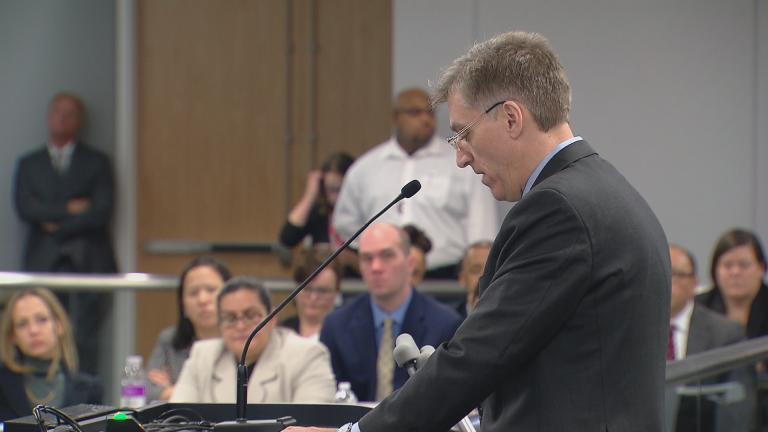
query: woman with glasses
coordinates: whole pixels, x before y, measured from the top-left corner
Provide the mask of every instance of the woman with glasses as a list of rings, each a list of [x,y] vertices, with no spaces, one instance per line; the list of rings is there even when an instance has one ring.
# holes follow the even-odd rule
[[[148,361],[148,400],[168,400],[172,394],[174,385],[178,379],[183,365],[189,355],[191,346],[195,341],[220,337],[216,304],[217,295],[231,275],[229,270],[224,264],[209,256],[201,256],[191,261],[181,272],[177,289],[178,320],[176,325],[162,330]]]
[[[52,292],[44,288],[35,288],[17,292],[8,299],[0,321],[0,408],[0,422],[32,414],[32,407],[39,405],[62,407],[83,403],[92,404],[102,404],[102,387],[96,378],[78,372],[78,361],[70,322],[63,308]]]
[[[755,234],[743,229],[732,229],[721,235],[714,249],[710,270],[714,284],[712,290],[698,296],[697,301],[709,308],[741,324],[746,328],[747,339],[768,334],[768,289],[764,281],[766,266],[765,256],[759,240]]]
[[[182,370],[171,397],[171,402],[208,403],[234,403],[236,399],[236,369],[246,342],[251,332],[271,310],[270,295],[264,286],[255,279],[243,277],[232,279],[225,284],[217,298],[219,324],[221,338],[196,342],[193,346],[189,357]],[[248,371],[248,403],[318,403],[333,402],[335,393],[335,382],[327,349],[318,342],[300,337],[290,330],[278,327],[271,320],[252,340],[246,355],[246,363]]]
[[[282,321],[280,325],[291,329],[301,336],[315,340],[319,340],[319,334],[325,317],[335,308],[340,291],[341,269],[339,261],[333,261],[310,282],[293,300],[297,315]],[[294,280],[298,285],[302,282],[331,255],[331,251],[328,247],[317,246],[303,251],[298,264],[294,271]]]

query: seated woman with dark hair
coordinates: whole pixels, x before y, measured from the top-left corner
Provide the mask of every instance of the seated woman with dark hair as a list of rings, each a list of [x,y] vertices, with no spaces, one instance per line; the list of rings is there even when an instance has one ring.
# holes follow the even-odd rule
[[[294,299],[297,315],[280,322],[281,326],[292,329],[301,336],[318,340],[324,319],[335,308],[340,290],[341,274],[341,267],[338,261],[334,260],[309,283]],[[315,247],[303,251],[293,274],[296,285],[301,283],[320,266],[322,262],[330,256],[332,251],[326,247]]]
[[[220,330],[223,338],[196,342],[193,346],[189,358],[185,363],[172,395],[171,402],[203,403],[233,403],[236,399],[236,369],[246,342],[251,332],[271,310],[270,294],[261,283],[251,278],[241,277],[232,279],[225,284],[217,299]],[[246,362],[248,373],[247,397],[249,403],[332,403],[335,395],[335,381],[327,348],[319,342],[300,337],[290,330],[276,326],[274,319],[268,323],[252,340],[246,355]]]
[[[308,234],[311,238],[312,244],[329,243],[337,246],[341,244],[341,239],[336,238],[330,223],[333,210],[346,172],[355,160],[350,155],[341,152],[330,155],[323,164],[320,170],[312,171],[308,174],[307,182],[303,196],[290,212],[284,225],[279,235],[279,242],[286,247],[293,247],[298,245]]]
[[[714,249],[710,270],[712,280],[714,284],[711,290],[698,296],[697,301],[708,308],[720,313],[745,327],[747,338],[753,338],[768,334],[768,288],[764,282],[766,267],[765,257],[758,238],[754,233],[743,229],[732,229],[721,235]]]
[[[181,273],[177,290],[177,302],[179,317],[176,325],[165,329],[160,334],[148,362],[148,377],[149,381],[148,400],[168,400],[173,392],[173,387],[189,354],[191,345],[197,340],[220,337],[217,319],[216,298],[223,285],[231,276],[230,272],[224,264],[209,256],[201,256],[190,262]]]
[[[411,279],[411,286],[418,287],[424,279],[427,265],[426,256],[432,249],[432,242],[424,231],[411,224],[409,224],[402,227],[404,231],[408,234],[411,244],[410,255],[414,261],[414,267]]]
[[[82,403],[93,404],[102,404],[102,387],[96,378],[78,372],[77,365],[78,361],[70,322],[63,308],[51,291],[44,288],[35,288],[17,292],[10,297],[3,312],[0,324],[0,384],[0,421],[31,415],[33,406],[40,405],[63,407]]]

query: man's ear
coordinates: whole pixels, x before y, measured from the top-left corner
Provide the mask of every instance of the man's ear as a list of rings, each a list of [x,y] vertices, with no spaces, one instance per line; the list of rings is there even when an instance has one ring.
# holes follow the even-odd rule
[[[506,128],[510,137],[516,139],[522,134],[524,117],[525,111],[522,105],[515,101],[511,100],[505,102],[501,107],[501,111],[503,114]]]

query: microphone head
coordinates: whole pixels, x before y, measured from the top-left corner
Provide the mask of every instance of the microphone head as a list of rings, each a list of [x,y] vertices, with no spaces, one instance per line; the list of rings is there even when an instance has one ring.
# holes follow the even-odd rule
[[[405,333],[398,336],[396,340],[395,347],[393,351],[393,358],[399,367],[403,367],[408,363],[416,361],[420,354],[419,350],[412,337],[408,334]]]
[[[422,368],[431,355],[435,352],[435,348],[430,345],[426,345],[421,348],[420,353],[417,359],[416,368],[418,370]]]
[[[421,183],[417,180],[413,180],[402,187],[401,191],[401,195],[406,198],[410,198],[414,195],[421,189]]]

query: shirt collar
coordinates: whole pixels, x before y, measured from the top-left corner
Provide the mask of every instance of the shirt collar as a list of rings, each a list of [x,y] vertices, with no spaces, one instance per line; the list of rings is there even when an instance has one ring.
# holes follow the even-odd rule
[[[405,302],[392,313],[387,313],[374,302],[373,297],[370,297],[370,302],[373,313],[374,327],[378,328],[383,325],[384,320],[388,318],[392,318],[394,322],[399,325],[402,325],[407,310],[410,304],[411,298],[412,300],[413,291],[411,290]]]
[[[681,331],[687,333],[690,325],[690,321],[692,314],[694,306],[694,302],[692,301],[687,302],[681,311],[674,317],[670,321],[671,325],[673,325],[676,331]]]
[[[387,142],[384,148],[383,156],[387,158],[406,159],[410,157],[420,157],[429,156],[442,153],[448,149],[448,144],[436,134],[435,134],[425,146],[419,149],[412,155],[408,155],[398,142],[396,137],[392,136]]]
[[[47,146],[49,154],[59,153],[67,157],[71,155],[74,150],[76,143],[75,141],[71,141],[67,143],[62,147],[58,147],[49,142]]]
[[[543,169],[550,160],[560,151],[569,145],[575,142],[582,140],[581,136],[577,136],[569,139],[561,143],[552,150],[537,166],[530,176],[526,184],[522,195],[525,196],[530,190]]]

